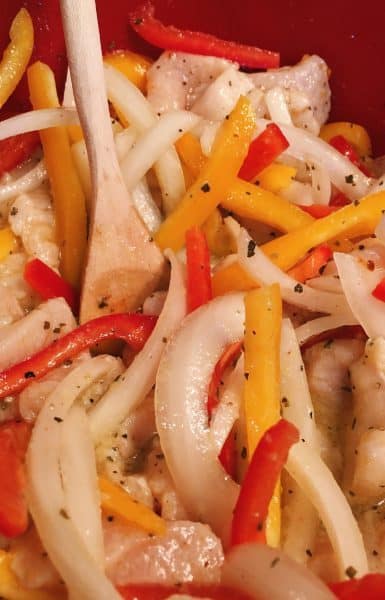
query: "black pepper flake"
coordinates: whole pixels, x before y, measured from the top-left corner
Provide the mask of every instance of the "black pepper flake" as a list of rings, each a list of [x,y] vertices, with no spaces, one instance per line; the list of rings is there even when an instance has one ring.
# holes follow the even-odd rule
[[[204,183],[201,187],[201,192],[202,190],[205,194],[206,193],[210,192],[210,188],[211,190],[209,183],[205,182],[207,183]]]
[[[257,525],[257,531],[262,531],[263,529],[263,522],[259,522]]]
[[[135,19],[134,20],[134,25],[139,26],[143,23],[143,19],[141,18],[137,18]]]
[[[330,339],[325,342],[323,347],[326,348],[330,348],[331,344],[332,346],[333,340],[334,339]]]
[[[273,568],[279,563],[280,559],[280,557],[277,557],[273,559],[270,565],[271,568]]]
[[[348,492],[351,497],[355,497],[356,494],[355,493],[353,490],[349,490]]]
[[[44,330],[48,330],[50,327],[50,322],[48,321],[44,321],[43,328]]]
[[[55,416],[54,419],[56,422],[60,423],[64,420],[62,418]]]
[[[13,216],[17,215],[18,211],[18,210],[14,205],[10,211],[10,215]]]
[[[378,554],[379,554],[377,550],[374,549],[372,552],[373,557],[374,556],[378,556]]]
[[[253,256],[254,256],[255,252],[256,243],[254,240],[250,240],[248,244],[247,251],[247,257],[249,258]]]
[[[306,552],[307,556],[311,557],[313,556],[311,551],[310,549],[306,549]]]
[[[24,373],[24,378],[27,379],[31,378],[35,378],[35,373],[32,371],[28,371]]]
[[[61,508],[59,512],[60,516],[61,516],[66,519],[69,520],[70,518],[67,511],[63,508]]]
[[[56,327],[53,329],[53,333],[58,334],[60,333],[60,327]]]
[[[281,402],[282,405],[286,407],[290,406],[289,405],[289,401],[287,397],[282,397]]]
[[[347,184],[355,185],[354,181],[354,177],[353,174],[349,174],[351,175],[345,176],[345,180]]]
[[[370,271],[374,271],[375,267],[375,264],[372,260],[368,260],[367,263],[367,269]]]
[[[101,309],[102,309],[108,306],[107,297],[105,296],[103,296],[98,303],[98,308]]]
[[[241,457],[242,459],[246,459],[247,457],[247,448],[244,446],[243,445],[241,452]]]
[[[126,433],[125,433],[121,435],[122,438],[127,439],[128,438],[128,434]]]
[[[303,287],[299,282],[294,288],[294,292],[299,293],[303,293]]]
[[[345,575],[346,574],[348,578],[353,579],[357,573],[357,571],[353,566],[349,566],[345,571]]]
[[[352,421],[351,429],[354,430],[357,422],[357,420],[355,416]]]
[[[114,516],[110,515],[107,516],[107,521],[110,522],[114,521]]]
[[[249,378],[249,372],[244,372],[244,376],[246,380],[246,382]]]

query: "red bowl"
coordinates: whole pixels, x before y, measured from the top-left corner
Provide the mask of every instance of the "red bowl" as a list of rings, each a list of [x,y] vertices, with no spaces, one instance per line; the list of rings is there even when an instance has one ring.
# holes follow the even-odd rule
[[[373,141],[375,154],[385,153],[385,78],[383,74],[383,61],[385,57],[385,37],[383,33],[384,18],[385,14],[383,0],[371,0],[368,4],[346,0],[321,1],[307,0],[195,0],[191,3],[184,0],[154,0],[157,16],[165,23],[195,30],[206,31],[225,38],[276,50],[281,52],[281,64],[293,64],[306,53],[317,53],[326,60],[331,70],[332,104],[331,120],[345,120],[363,124],[368,130]],[[64,69],[62,33],[58,21],[58,0],[3,0],[0,28],[0,51],[5,47],[10,21],[22,4],[27,6],[34,14],[39,33],[40,48],[36,55],[44,58],[48,52],[48,60],[57,71],[60,81]],[[97,0],[104,49],[126,47],[155,56],[159,51],[144,43],[128,26],[128,14],[141,0]],[[17,97],[20,106],[25,103],[26,91],[24,86]]]

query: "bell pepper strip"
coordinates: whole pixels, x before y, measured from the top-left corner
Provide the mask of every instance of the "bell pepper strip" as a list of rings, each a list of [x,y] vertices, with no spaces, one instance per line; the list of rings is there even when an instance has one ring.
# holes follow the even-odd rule
[[[280,419],[280,342],[282,315],[282,305],[279,284],[272,284],[247,293],[245,297],[245,336],[244,341],[245,353],[244,357],[245,365],[244,408],[247,442],[247,452],[248,458],[252,456],[264,433]],[[278,484],[275,490],[271,489],[268,494],[271,500],[266,527],[266,534],[268,545],[278,546],[280,541],[280,488]],[[260,533],[255,526],[256,540]]]
[[[32,20],[30,14],[25,8],[21,8],[12,22],[9,34],[10,38],[10,42],[4,52],[0,65],[0,109],[11,95],[20,81],[23,75],[31,57],[34,43],[34,32]]]
[[[372,296],[379,300],[383,302],[385,302],[385,278],[383,278],[372,291]]]
[[[215,209],[202,226],[202,231],[204,232],[210,252],[217,257],[223,257],[236,252],[237,251],[236,244],[236,240],[224,222],[223,218],[219,209]]]
[[[45,300],[58,297],[63,297],[71,308],[74,313],[77,314],[79,303],[79,298],[77,293],[70,284],[69,284],[51,268],[39,259],[33,259],[26,264],[24,271],[24,279],[32,288],[36,292]]]
[[[251,597],[243,592],[225,586],[212,584],[184,583],[175,585],[151,584],[130,584],[123,587],[118,587],[118,591],[122,596],[124,600],[166,600],[176,594],[186,597],[206,598],[212,600],[252,600]]]
[[[339,152],[343,155],[350,160],[350,162],[359,168],[367,177],[371,177],[373,175],[371,173],[364,163],[363,163],[354,147],[348,142],[344,136],[339,135],[330,139],[329,144],[335,148]]]
[[[213,296],[215,297],[223,295],[230,292],[239,291],[249,291],[255,289],[257,285],[254,279],[249,276],[244,269],[240,266],[238,262],[234,262],[216,271],[213,275],[212,282]]]
[[[105,514],[112,515],[117,517],[130,524],[134,524],[144,530],[153,535],[163,535],[166,531],[166,522],[152,510],[147,506],[133,499],[124,489],[108,480],[104,477],[99,477],[98,483],[101,496],[101,506]]]
[[[77,172],[73,163],[67,131],[64,127],[58,127],[39,132],[44,151],[44,157],[51,185],[56,219],[57,238],[61,252],[60,271],[65,280],[69,282],[75,289],[79,289],[86,247],[87,229],[86,203]],[[28,80],[32,105],[35,109],[59,107],[59,102],[53,73],[47,65],[37,62],[28,69]]]
[[[188,132],[176,141],[175,146],[182,161],[188,168],[194,178],[197,178],[205,165],[207,160],[202,151],[200,142],[194,135]]]
[[[191,312],[200,306],[210,301],[212,297],[211,271],[209,250],[204,233],[197,227],[193,227],[186,232],[186,260],[187,282],[187,304],[188,312]]]
[[[29,132],[0,141],[0,176],[12,170],[18,165],[29,157],[39,143],[39,136],[37,132]]]
[[[24,587],[18,579],[12,568],[12,564],[14,557],[14,553],[8,551],[0,550],[0,597],[7,600],[66,600],[67,596],[67,592],[56,589],[55,591],[48,591],[41,588],[37,589],[28,589]]]
[[[367,336],[363,328],[359,325],[345,325],[331,330],[325,331],[312,337],[307,339],[301,346],[301,350],[303,351],[311,347],[316,344],[327,341],[338,339],[359,339],[365,341],[369,338]]]
[[[341,192],[339,192],[333,196],[332,197],[329,203],[330,208],[331,207],[340,207],[345,206],[351,204],[351,201]]]
[[[104,61],[118,70],[122,73],[137,87],[143,92],[145,92],[147,80],[146,78],[147,71],[153,62],[141,55],[125,49],[117,49],[104,55]]]
[[[239,172],[239,177],[247,181],[253,181],[261,171],[273,163],[276,158],[285,150],[289,147],[289,143],[279,128],[274,122],[265,127],[267,128],[255,138],[250,145],[249,151]]]
[[[116,314],[106,315],[87,322],[80,326],[29,358],[0,373],[0,398],[20,392],[32,381],[39,379],[52,369],[66,361],[71,359],[83,350],[110,339],[122,339],[137,351],[141,349],[151,333],[156,323],[156,317],[134,313],[135,314]]]
[[[17,240],[11,229],[8,226],[0,230],[0,261],[4,260],[4,259],[17,249]]]
[[[319,276],[321,273],[320,271],[332,257],[332,249],[326,244],[322,244],[310,252],[307,257],[287,272],[294,279],[302,283],[312,278]]]
[[[266,521],[271,500],[283,467],[286,462],[291,446],[299,441],[299,433],[296,427],[284,419],[280,419],[264,433],[254,452],[242,483],[239,496],[234,511],[231,533],[231,546],[252,542],[265,542],[265,535]]]
[[[227,120],[223,124],[217,135],[211,155],[196,181],[187,191],[185,195],[174,211],[164,221],[155,235],[155,241],[162,250],[170,248],[177,252],[184,244],[186,231],[195,225],[200,227],[215,209],[225,195],[232,181],[237,174],[247,152],[255,126],[255,114],[248,99],[242,96]]]
[[[360,157],[367,157],[372,155],[372,146],[370,138],[365,128],[359,125],[349,122],[336,122],[332,123],[328,123],[321,128],[320,137],[329,144],[331,139],[337,136],[343,136],[357,151]]]
[[[0,479],[1,483],[0,490],[0,534],[11,538],[16,537],[24,533],[28,526],[28,512],[27,503],[25,495],[26,483],[24,468],[24,457],[29,441],[31,430],[31,426],[24,422],[11,421],[0,426]]]
[[[339,206],[323,205],[318,204],[308,205],[309,206],[301,205],[297,205],[300,209],[310,215],[315,219],[319,219],[329,215],[339,209]]]
[[[256,185],[260,185],[264,189],[274,193],[278,193],[283,189],[287,188],[296,176],[297,170],[293,167],[283,164],[273,163],[261,171],[254,182]]]
[[[232,479],[235,479],[237,474],[237,454],[236,437],[236,433],[233,428],[228,435],[224,443],[218,456],[218,458],[226,472]]]
[[[262,249],[265,253],[277,266],[286,271],[292,267],[312,248],[341,236],[346,237],[356,237],[360,235],[372,235],[385,209],[385,192],[380,192],[363,198],[359,203],[350,204],[323,218],[316,220],[310,224],[290,232],[263,245]]]
[[[181,30],[171,26],[166,26],[154,17],[154,5],[150,2],[145,2],[130,14],[130,23],[134,30],[145,40],[155,46],[167,50],[176,51],[208,56],[213,56],[226,59],[234,62],[238,62],[241,66],[256,69],[266,69],[279,67],[280,58],[279,53],[220,39],[211,34]]]
[[[331,590],[339,600],[383,600],[385,597],[385,575],[382,573],[372,573],[358,579],[353,578],[351,580],[328,584]]]

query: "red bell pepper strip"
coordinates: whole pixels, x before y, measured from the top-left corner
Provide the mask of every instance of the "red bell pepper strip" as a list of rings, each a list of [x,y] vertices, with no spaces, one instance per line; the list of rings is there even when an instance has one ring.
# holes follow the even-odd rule
[[[337,207],[337,208],[351,204],[351,201],[341,192],[339,192],[330,199],[329,206],[332,207]]]
[[[367,177],[371,177],[372,175],[369,170],[364,163],[363,163],[354,147],[348,142],[344,136],[339,135],[332,138],[328,143],[335,148],[339,152],[343,155],[350,160],[350,162],[359,168]]]
[[[200,306],[209,302],[212,298],[211,272],[210,263],[210,255],[205,235],[198,227],[194,227],[186,232],[186,246],[187,268],[187,302],[188,312],[191,312]]]
[[[259,69],[275,68],[279,66],[280,57],[278,53],[229,41],[222,40],[212,35],[205,33],[180,30],[172,26],[166,26],[154,17],[154,5],[150,2],[145,2],[130,14],[130,23],[132,27],[143,39],[157,47],[168,50],[217,57],[240,63],[244,67]]]
[[[339,600],[384,600],[385,596],[385,574],[374,573],[373,574],[369,574],[359,579],[354,579],[347,581],[329,584],[331,590]]]
[[[125,600],[165,600],[175,594],[185,594],[193,597],[204,598],[209,598],[212,600],[252,600],[251,597],[243,592],[221,585],[205,585],[190,583],[186,583],[176,586],[157,584],[133,584],[118,588],[119,592]]]
[[[337,210],[338,210],[339,206],[313,204],[308,206],[302,205],[298,205],[303,211],[309,214],[313,217],[317,219],[322,218],[329,215]]]
[[[289,143],[277,125],[271,122],[266,128],[250,145],[248,153],[242,166],[239,172],[239,177],[250,182],[264,169],[268,166],[285,150],[289,147]]]
[[[78,295],[74,288],[51,268],[39,259],[33,259],[26,264],[24,271],[24,279],[32,288],[36,292],[40,295],[42,299],[47,300],[52,298],[63,297],[71,308],[74,313],[78,311],[79,300]]]
[[[28,526],[28,512],[25,494],[26,483],[23,460],[29,442],[31,430],[31,426],[23,422],[12,421],[0,426],[0,534],[9,537],[15,537],[20,535],[25,532]]]
[[[318,343],[325,342],[329,342],[330,340],[341,339],[360,339],[365,341],[368,339],[366,334],[363,329],[360,325],[346,325],[337,328],[326,331],[307,339],[305,343],[301,345],[301,350],[303,351],[309,348]]]
[[[320,275],[320,269],[332,258],[332,251],[327,244],[321,244],[310,252],[307,257],[288,271],[288,275],[289,275],[298,281],[303,283],[307,280]]]
[[[234,512],[233,517],[231,535],[231,546],[252,542],[265,543],[265,523],[271,498],[280,473],[287,459],[290,448],[299,440],[299,433],[296,427],[283,418],[265,432],[254,452],[244,478]]]
[[[385,302],[385,278],[383,278],[377,285],[372,292],[372,296],[381,301]]]
[[[139,351],[144,345],[156,323],[156,317],[133,313],[135,314],[113,314],[100,317],[90,321],[80,326],[29,358],[20,363],[9,368],[0,374],[0,398],[20,392],[33,380],[39,379],[52,369],[66,361],[71,359],[83,350],[91,347],[103,341],[113,339],[121,339],[128,343],[135,350]]]
[[[0,176],[7,172],[11,171],[13,169],[19,164],[28,158],[39,143],[39,136],[37,132],[29,132],[0,141]]]

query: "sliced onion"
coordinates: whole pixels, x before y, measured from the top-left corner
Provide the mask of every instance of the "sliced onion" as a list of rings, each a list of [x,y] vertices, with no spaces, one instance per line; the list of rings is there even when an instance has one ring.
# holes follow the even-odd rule
[[[314,289],[340,294],[342,293],[342,288],[339,279],[338,275],[327,275],[323,274],[325,275],[306,280],[306,284]]]
[[[79,122],[76,110],[71,108],[47,108],[49,109],[32,110],[10,118],[0,122],[0,140],[32,131],[42,130],[53,127],[64,126],[75,124]]]
[[[163,291],[158,291],[153,293],[147,297],[143,304],[143,314],[159,316],[163,309],[167,296],[167,292]]]
[[[335,554],[341,579],[346,578],[346,571],[351,567],[355,568],[358,578],[368,572],[367,558],[361,532],[345,496],[328,468],[322,460],[317,452],[306,443],[299,442],[290,451],[286,469],[317,510],[327,532]]]
[[[316,199],[316,203],[323,205],[328,205],[330,200],[332,190],[330,177],[327,171],[323,165],[313,160],[311,172],[312,186]]]
[[[137,139],[135,145],[126,155],[121,163],[122,174],[127,188],[130,192],[134,186],[136,186],[141,179],[154,164],[166,152],[167,148],[174,144],[184,133],[192,128],[199,122],[200,118],[196,115],[187,111],[175,111],[163,114],[156,123],[150,128],[142,133]]]
[[[203,153],[206,157],[210,156],[211,152],[216,136],[221,125],[221,123],[215,122],[207,122],[204,126],[201,132],[200,137],[201,148]]]
[[[286,100],[284,92],[281,87],[276,86],[266,91],[265,96],[265,100],[268,111],[270,115],[271,120],[280,124],[284,124],[291,125],[293,124]]]
[[[239,487],[227,474],[219,462],[208,424],[207,405],[207,392],[214,367],[225,349],[231,344],[243,338],[245,313],[242,294],[230,294],[216,299],[190,314],[165,349],[158,371],[155,394],[155,408],[157,428],[161,444],[170,472],[183,504],[194,519],[208,523],[219,536],[226,542],[233,511],[238,494]]]
[[[155,125],[157,119],[153,112],[152,107],[137,87],[128,80],[125,76],[112,66],[105,64],[105,74],[108,98],[118,109],[123,114],[127,121],[131,124],[140,132],[144,131]],[[167,212],[171,212],[182,197],[185,192],[185,186],[183,170],[177,153],[174,147],[170,147],[164,154],[157,163],[155,167],[155,171],[161,188],[164,207]]]
[[[281,551],[262,544],[253,543],[236,546],[227,554],[222,570],[222,582],[226,585],[242,591],[259,600],[332,600],[336,598],[321,580],[316,577],[309,569],[296,563]]]
[[[341,313],[336,315],[321,317],[311,320],[296,328],[296,334],[299,345],[302,345],[309,339],[322,333],[328,331],[344,326],[355,325],[357,324],[357,319],[350,313],[346,315]]]
[[[173,253],[169,252],[167,255],[171,263],[171,276],[168,294],[162,311],[155,327],[144,347],[118,381],[114,382],[104,396],[90,411],[90,422],[93,438],[98,441],[106,435],[117,430],[120,424],[144,399],[155,383],[156,374],[162,354],[169,339],[180,324],[186,313],[186,294],[183,269]]]
[[[280,190],[280,194],[290,202],[294,204],[305,206],[309,206],[315,203],[316,200],[314,190],[309,183],[305,183],[298,181],[292,181],[286,188]]]
[[[371,192],[370,187],[372,180],[366,176],[344,156],[327,143],[320,138],[302,129],[288,125],[282,124],[280,128],[290,144],[289,148],[284,152],[282,156],[289,156],[305,162],[308,160],[314,161],[321,165],[328,173],[333,184],[351,200],[357,200]],[[265,128],[270,121],[263,119],[257,121],[258,132]],[[348,183],[351,175],[353,177],[352,183]]]
[[[90,433],[88,420],[84,408],[78,405],[73,405],[63,423],[60,457],[61,474],[68,513],[90,554],[102,570],[104,566],[104,553],[103,534],[100,510],[100,500],[98,488],[94,449]]]
[[[334,260],[336,264],[342,287],[352,312],[369,337],[385,336],[385,304],[381,301],[372,296],[372,292],[381,279],[385,278],[385,269],[381,268],[377,268],[372,272],[356,257],[348,254],[340,253],[334,253]]]
[[[85,362],[67,376],[47,399],[37,418],[26,457],[28,504],[41,540],[51,560],[66,584],[71,595],[86,600],[121,599],[119,595],[89,552],[70,515],[68,503],[63,487],[60,466],[61,440],[65,421],[74,402],[91,384],[107,375],[116,359],[109,356],[100,356]]]
[[[252,241],[245,229],[241,229],[238,239],[238,260],[241,265],[251,277],[261,284],[268,285],[275,283],[279,283],[283,299],[293,305],[305,308],[311,311],[329,313],[350,313],[349,307],[343,295],[326,292],[317,291],[304,284],[300,284],[276,266],[263,252],[258,246],[255,246],[253,256],[248,257],[248,249],[249,245]]]
[[[0,186],[0,202],[8,200],[18,195],[32,191],[39,187],[47,178],[47,171],[43,160],[42,160],[25,174],[18,178],[10,181]]]
[[[162,216],[160,211],[152,196],[149,186],[145,177],[143,177],[132,190],[131,193],[133,203],[138,213],[142,219],[150,233],[153,233],[157,231],[162,221]]]

